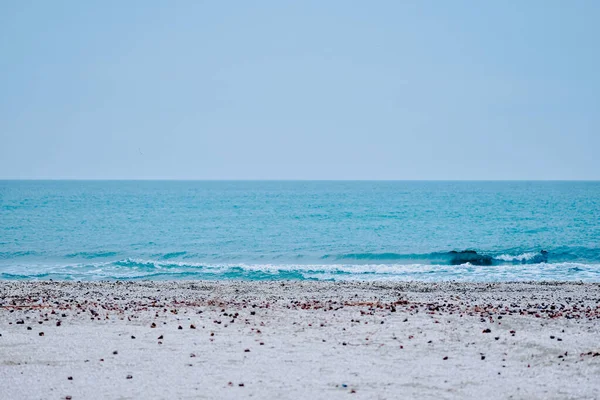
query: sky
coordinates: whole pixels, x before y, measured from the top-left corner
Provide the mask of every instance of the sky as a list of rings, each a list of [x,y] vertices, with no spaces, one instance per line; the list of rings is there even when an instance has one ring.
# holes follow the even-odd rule
[[[0,179],[316,179],[457,180],[600,179],[600,1],[509,0],[500,2],[450,1],[194,1],[32,1],[0,1]]]

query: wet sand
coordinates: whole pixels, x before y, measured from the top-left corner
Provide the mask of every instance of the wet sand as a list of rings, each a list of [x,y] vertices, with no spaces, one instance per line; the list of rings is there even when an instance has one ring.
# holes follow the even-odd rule
[[[507,398],[586,399],[600,398],[600,284],[548,283],[497,283],[489,284],[439,283],[218,282],[118,282],[106,283],[14,282],[0,281],[0,397],[8,399],[173,398],[363,398],[384,399],[407,398]]]

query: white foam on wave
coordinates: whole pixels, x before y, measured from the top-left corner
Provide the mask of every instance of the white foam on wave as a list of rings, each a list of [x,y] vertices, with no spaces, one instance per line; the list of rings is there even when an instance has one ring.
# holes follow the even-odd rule
[[[101,280],[106,279],[164,279],[252,279],[252,273],[264,273],[275,279],[286,279],[286,273],[295,273],[305,279],[334,280],[351,280],[446,281],[450,280],[463,281],[534,281],[551,280],[600,282],[600,264],[565,263],[511,264],[488,266],[478,266],[469,264],[457,265],[405,264],[253,264],[228,263],[216,264],[210,263],[137,259],[128,259],[119,261],[105,261],[93,263],[49,264],[40,264],[0,265],[0,273],[26,278],[39,279]]]
[[[495,259],[504,261],[508,262],[519,261],[517,262],[528,261],[534,259],[535,257],[540,255],[540,253],[538,252],[526,252],[528,253],[523,253],[518,255],[514,255],[504,254],[494,257]]]

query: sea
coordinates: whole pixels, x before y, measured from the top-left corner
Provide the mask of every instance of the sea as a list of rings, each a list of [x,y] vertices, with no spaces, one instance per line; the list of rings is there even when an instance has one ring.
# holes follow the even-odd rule
[[[516,181],[512,182],[434,181],[13,181],[0,181],[0,280],[56,280],[79,281],[118,280],[319,280],[342,281],[572,281],[600,282],[600,182]]]

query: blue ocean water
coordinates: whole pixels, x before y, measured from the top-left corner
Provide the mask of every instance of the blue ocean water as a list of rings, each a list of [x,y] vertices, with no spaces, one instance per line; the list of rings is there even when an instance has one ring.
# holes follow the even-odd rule
[[[0,279],[104,280],[109,279],[224,279],[411,280],[506,281],[533,280],[565,280],[600,281],[600,182],[460,182],[192,181],[0,181]],[[456,262],[456,251],[473,250],[486,259],[483,266],[471,261]]]

